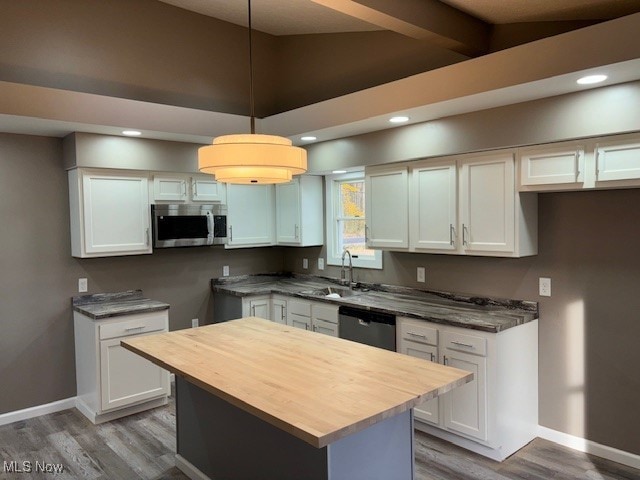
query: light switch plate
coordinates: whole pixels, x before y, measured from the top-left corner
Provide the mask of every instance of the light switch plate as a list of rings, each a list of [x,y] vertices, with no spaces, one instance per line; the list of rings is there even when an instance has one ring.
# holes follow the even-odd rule
[[[303,258],[302,265],[303,269],[308,269],[308,260],[307,258]]]
[[[425,267],[417,267],[417,282],[419,282],[424,283],[426,280],[426,276]]]
[[[223,267],[223,271],[222,275],[226,277],[227,276],[229,276],[229,267],[230,266],[226,265],[224,266]]]
[[[550,278],[540,277],[539,280],[539,294],[540,296],[551,297],[551,280]]]
[[[324,258],[318,258],[318,270],[324,270],[325,265],[324,262]]]
[[[79,278],[78,281],[78,291],[79,293],[83,293],[88,291],[88,282],[87,278]]]
[[[197,318],[193,318],[191,322],[192,322],[192,328],[195,328],[199,326],[199,319]]]

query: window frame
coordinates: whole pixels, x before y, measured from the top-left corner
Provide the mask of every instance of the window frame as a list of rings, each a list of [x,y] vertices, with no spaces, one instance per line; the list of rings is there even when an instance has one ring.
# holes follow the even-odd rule
[[[339,195],[340,189],[336,186],[340,183],[357,180],[364,182],[365,178],[364,171],[360,171],[341,174],[325,175],[325,199],[326,203],[325,208],[327,248],[327,265],[342,266],[342,251],[337,252],[337,238],[338,232],[337,223],[339,200]],[[353,267],[375,269],[382,269],[382,251],[374,248],[374,256],[364,258],[360,256],[352,259]],[[366,214],[364,218],[366,226]]]

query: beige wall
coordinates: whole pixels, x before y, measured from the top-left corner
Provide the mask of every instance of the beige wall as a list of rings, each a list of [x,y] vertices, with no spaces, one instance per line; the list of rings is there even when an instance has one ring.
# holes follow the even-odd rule
[[[640,393],[640,349],[636,346],[640,335],[640,224],[637,220],[640,201],[640,189],[539,194],[539,255],[518,259],[475,257],[385,252],[382,270],[355,269],[355,280],[404,285],[420,288],[538,301],[540,308],[539,343],[539,400],[541,425],[640,455],[640,445],[638,441]],[[317,271],[317,257],[324,254],[323,248],[287,249],[284,269],[300,272],[309,272],[339,277],[339,267],[329,267],[323,272]],[[536,293],[539,276],[552,278],[552,298],[542,298]],[[416,282],[417,266],[426,266],[426,285]],[[302,270],[302,258],[308,258],[311,270]]]
[[[72,313],[69,300],[77,293],[78,277],[88,278],[90,293],[121,291],[131,289],[142,289],[145,296],[170,303],[170,330],[191,327],[191,318],[199,318],[201,323],[209,323],[213,317],[209,282],[212,277],[220,276],[223,265],[230,265],[231,275],[276,271],[282,268],[283,250],[279,248],[229,250],[219,247],[158,250],[151,255],[87,259],[71,258],[70,250],[69,215],[67,175],[63,168],[61,139],[18,135],[0,134],[0,216],[3,232],[0,239],[0,383],[3,387],[0,396],[0,414],[75,396],[75,367]]]

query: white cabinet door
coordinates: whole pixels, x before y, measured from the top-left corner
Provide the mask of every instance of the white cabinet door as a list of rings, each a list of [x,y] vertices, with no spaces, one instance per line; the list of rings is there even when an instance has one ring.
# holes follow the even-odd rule
[[[436,346],[429,345],[402,340],[399,352],[411,356],[424,359],[433,362],[438,362],[438,350]],[[439,398],[437,397],[422,403],[414,408],[414,416],[420,420],[432,423],[437,425],[439,421]]]
[[[514,162],[513,155],[509,153],[488,155],[483,157],[466,159],[461,162],[460,195],[460,200],[462,248],[467,253],[473,254],[477,252],[494,252],[513,253],[515,248],[515,195]]]
[[[153,195],[154,201],[163,201],[184,202],[188,200],[187,183],[186,178],[174,177],[169,177],[154,175],[153,180]]]
[[[310,317],[301,315],[294,313],[289,312],[287,319],[290,326],[307,330],[311,330],[311,321]]]
[[[281,324],[286,325],[287,311],[287,300],[283,298],[273,297],[271,301],[271,315],[270,319],[275,322]]]
[[[226,199],[226,188],[224,183],[216,182],[212,175],[201,175],[192,177],[192,201],[197,202],[208,202],[225,203]]]
[[[640,179],[640,142],[631,143],[627,141],[623,143],[619,142],[615,142],[599,143],[596,150],[597,160],[597,176],[596,178],[597,182],[636,179]]]
[[[82,172],[83,204],[84,254],[134,254],[151,253],[150,210],[147,175],[131,173],[123,174],[110,174]]]
[[[407,194],[408,180],[407,167],[392,169],[370,169],[365,172],[365,209],[367,246],[371,248],[384,248],[405,249],[409,247],[408,236],[408,198]]]
[[[486,358],[449,349],[445,347],[443,351],[443,364],[473,373],[474,377],[472,381],[454,389],[441,397],[443,402],[444,426],[449,430],[463,434],[483,441],[487,441],[487,399]]]
[[[250,314],[252,316],[259,317],[265,319],[270,320],[271,318],[270,314],[271,306],[269,298],[262,298],[258,299],[250,300],[249,304]]]
[[[276,205],[276,227],[277,235],[276,239],[278,243],[297,244],[301,243],[300,233],[301,227],[301,197],[300,184],[297,178],[288,183],[275,185]]]
[[[123,337],[100,341],[100,369],[101,407],[102,411],[118,408],[169,394],[169,376],[167,371],[136,354],[124,348],[119,344]]]
[[[431,163],[413,167],[411,173],[412,185],[409,202],[410,222],[410,248],[417,250],[454,251],[457,247],[457,166],[455,160],[442,163]]]
[[[273,245],[275,241],[274,230],[274,204],[273,185],[251,185],[229,184],[227,190],[228,224],[228,241],[227,248],[250,246]]]
[[[315,332],[328,335],[335,337],[338,337],[338,326],[337,324],[318,319],[314,319],[312,323],[312,330]]]
[[[552,147],[542,147],[519,149],[518,153],[520,172],[520,185],[526,186],[537,185],[570,184],[576,184],[584,182],[584,147],[579,145],[572,146]]]

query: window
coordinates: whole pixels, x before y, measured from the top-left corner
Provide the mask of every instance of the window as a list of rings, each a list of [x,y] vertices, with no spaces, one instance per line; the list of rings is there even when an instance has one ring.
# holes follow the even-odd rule
[[[365,222],[365,207],[364,172],[358,172],[340,175],[326,176],[326,196],[327,264],[332,265],[342,265],[342,253],[346,248],[351,253],[353,266],[358,267],[382,269],[382,251],[366,248]]]

